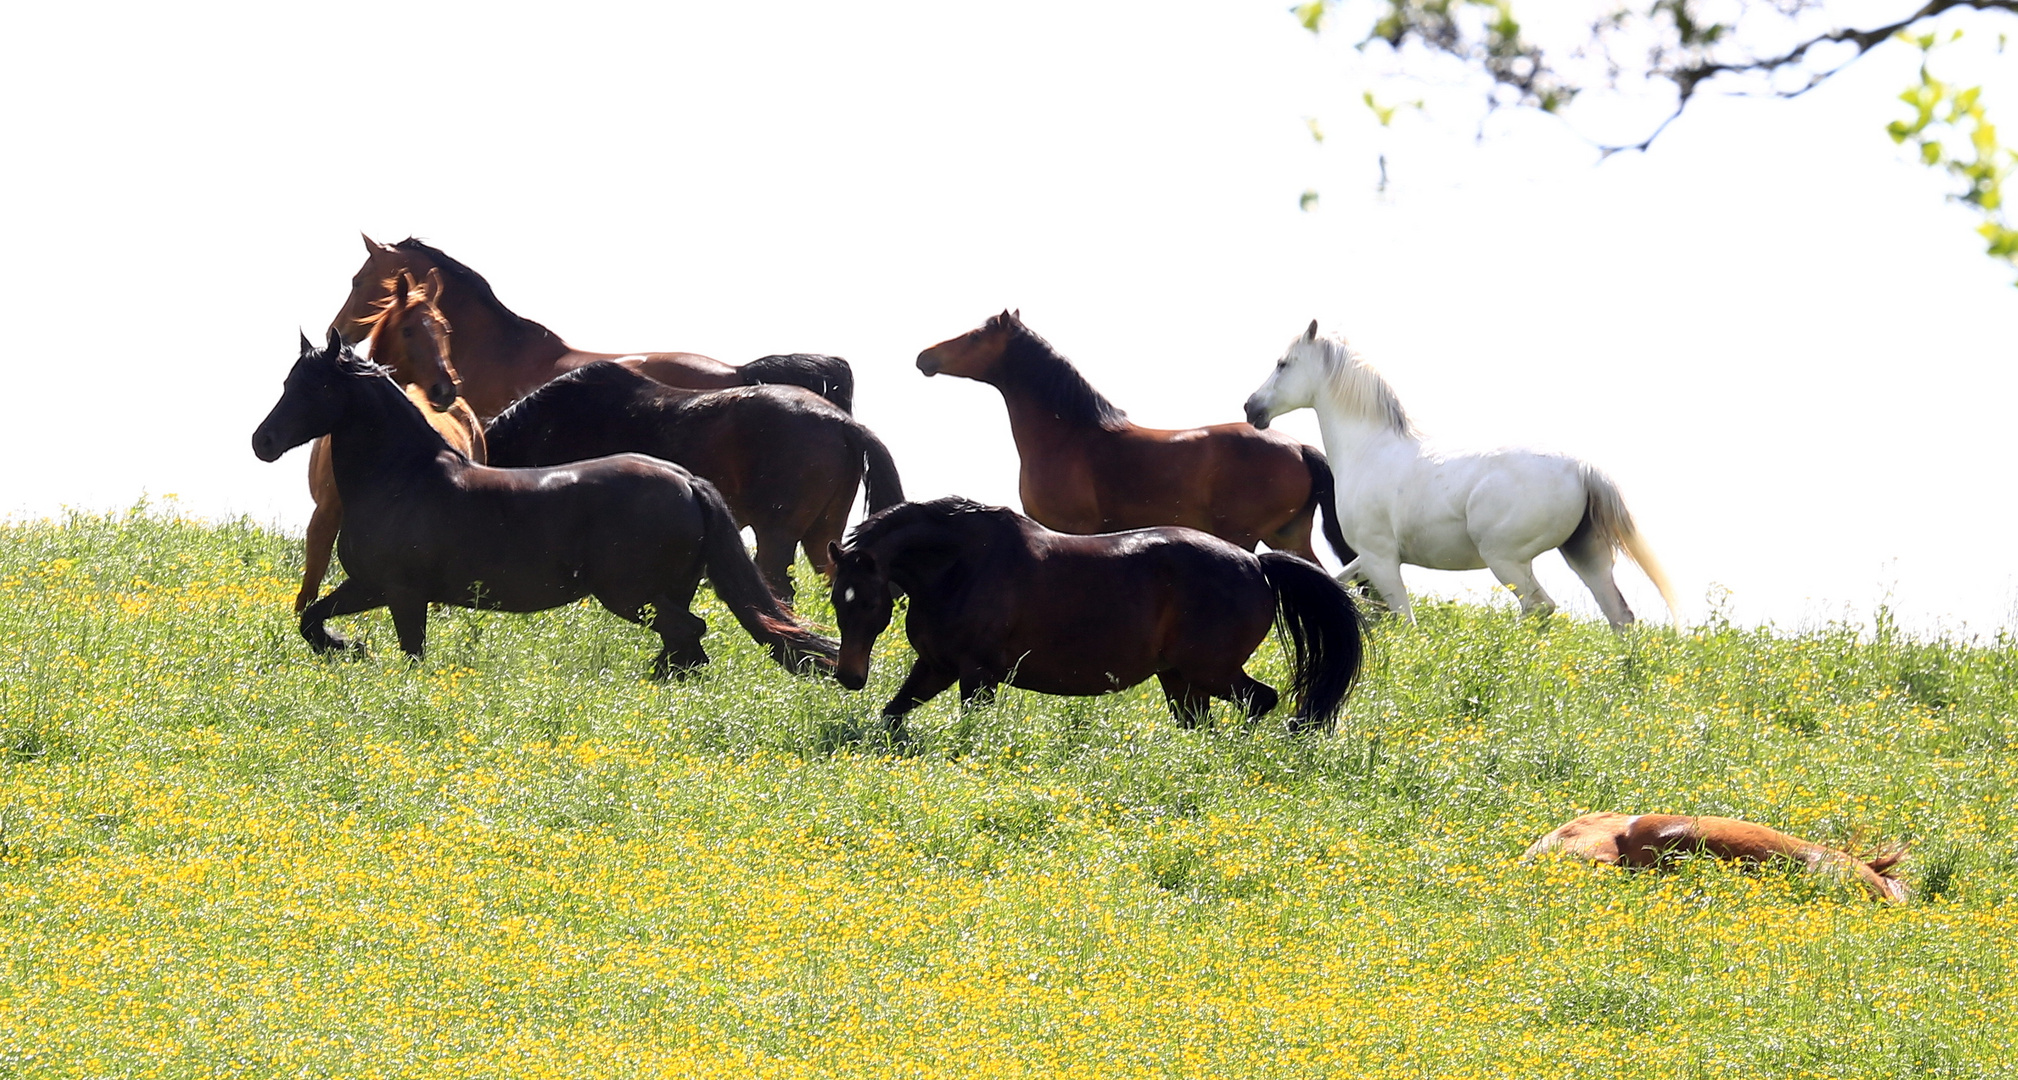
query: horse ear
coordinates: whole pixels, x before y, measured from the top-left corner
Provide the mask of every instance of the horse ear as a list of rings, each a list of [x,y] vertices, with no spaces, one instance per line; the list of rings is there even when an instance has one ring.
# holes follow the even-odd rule
[[[438,267],[430,267],[425,276],[426,295],[430,302],[439,304],[442,292],[442,280]]]
[[[830,563],[838,564],[841,560],[843,556],[843,550],[838,542],[830,540],[827,546],[827,551],[830,559]]]
[[[1312,319],[1303,337],[1304,341],[1314,341],[1317,335],[1318,329],[1318,320]]]
[[[298,330],[298,334],[300,338],[300,343],[301,355],[305,356],[314,352],[315,348],[311,341],[306,337],[305,332]]]
[[[332,325],[328,332],[327,342],[325,347],[327,351],[334,355],[338,353],[343,343],[338,329]]]
[[[383,250],[385,246],[375,241],[366,234],[361,231],[360,235],[366,248],[368,253],[374,255]]]
[[[407,303],[410,292],[415,288],[417,284],[410,271],[403,268],[395,279],[392,293],[393,307],[402,307]]]
[[[1020,323],[1020,307],[1011,311],[1011,318]]]

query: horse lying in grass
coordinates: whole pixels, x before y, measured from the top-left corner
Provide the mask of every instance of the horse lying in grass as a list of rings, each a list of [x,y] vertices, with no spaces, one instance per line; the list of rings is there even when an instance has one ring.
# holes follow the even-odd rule
[[[1004,508],[948,498],[891,507],[857,525],[845,546],[833,546],[833,601],[843,638],[835,675],[851,691],[865,686],[873,643],[893,617],[893,585],[911,598],[906,631],[917,656],[908,676],[882,713],[896,736],[907,713],[958,681],[963,703],[985,696],[1003,683],[1048,694],[1088,696],[1124,689],[1156,675],[1176,720],[1187,728],[1205,718],[1211,697],[1235,702],[1252,722],[1275,707],[1279,693],[1247,675],[1242,667],[1274,623],[1279,625],[1291,656],[1296,731],[1332,726],[1362,664],[1361,624],[1349,594],[1314,563],[1273,551],[1259,556],[1197,530],[1166,527],[1090,536],[1061,534]]]
[[[1610,625],[1617,630],[1635,619],[1613,577],[1614,551],[1624,550],[1653,581],[1676,622],[1673,593],[1661,567],[1638,532],[1615,484],[1594,466],[1566,456],[1521,450],[1447,454],[1426,444],[1384,378],[1339,336],[1319,337],[1314,319],[1304,334],[1292,341],[1268,378],[1244,403],[1251,424],[1265,428],[1275,416],[1303,408],[1316,410],[1325,451],[1336,473],[1335,511],[1344,539],[1356,553],[1340,576],[1365,578],[1386,605],[1413,623],[1414,618],[1399,567],[1404,563],[1444,570],[1490,569],[1502,584],[1512,587],[1524,611],[1548,611],[1554,606],[1533,575],[1532,559],[1551,548],[1560,548],[1570,567],[1592,592]]]
[[[671,388],[614,363],[598,362],[574,370],[534,390],[492,421],[487,432],[491,465],[540,467],[622,452],[644,453],[684,466],[720,489],[738,526],[750,526],[756,535],[756,564],[774,593],[789,603],[794,595],[789,571],[796,548],[802,546],[815,569],[828,571],[828,545],[842,538],[859,484],[866,479],[870,512],[904,501],[900,479],[889,451],[870,430],[818,395],[793,386],[761,386],[715,391],[696,391]]]
[[[366,236],[367,260],[353,278],[352,290],[329,327],[355,346],[367,334],[369,316],[384,294],[382,282],[404,271],[417,279],[438,271],[453,288],[443,301],[449,318],[458,331],[458,362],[464,377],[462,392],[479,416],[487,420],[536,387],[568,371],[598,360],[614,360],[667,385],[693,389],[714,389],[763,384],[796,384],[823,396],[845,412],[852,410],[853,378],[850,366],[841,358],[816,354],[774,354],[737,366],[694,353],[594,353],[573,348],[547,328],[506,308],[480,274],[439,250],[411,237],[395,244],[381,244]]]
[[[1759,865],[1777,858],[1791,861],[1807,871],[1854,878],[1877,899],[1901,904],[1908,899],[1907,887],[1891,874],[1904,853],[1899,850],[1868,861],[1746,821],[1724,817],[1595,813],[1578,817],[1542,837],[1527,849],[1526,858],[1553,851],[1597,862],[1632,867],[1662,866],[1686,854],[1704,854],[1723,860]]]
[[[387,367],[430,425],[452,446],[478,465],[487,462],[483,429],[469,405],[458,396],[459,380],[449,358],[449,326],[435,302],[440,294],[440,278],[430,270],[424,283],[405,273],[383,284],[388,292],[381,308],[368,319],[370,350],[373,361]],[[329,437],[316,440],[309,461],[309,487],[315,506],[306,530],[303,578],[294,606],[297,615],[317,598],[342,521],[343,511],[331,461]]]
[[[546,469],[498,469],[474,464],[433,430],[381,367],[353,355],[332,330],[326,347],[318,351],[305,338],[280,400],[252,436],[253,450],[264,462],[319,436],[332,436],[333,468],[347,514],[338,547],[349,578],[301,613],[301,634],[317,652],[354,647],[324,627],[328,618],[389,606],[402,649],[415,659],[423,655],[429,602],[521,612],[547,610],[592,594],[611,612],[656,631],[663,641],[653,671],[661,678],[708,662],[700,640],[707,626],[688,610],[703,570],[743,628],[789,670],[831,665],[837,643],[812,633],[772,596],[752,564],[724,501],[712,485],[674,464],[631,453]]]
[[[921,351],[916,366],[928,377],[941,374],[987,382],[1002,393],[1020,460],[1019,493],[1025,513],[1045,526],[1068,533],[1091,534],[1158,526],[1184,526],[1204,531],[1250,551],[1260,542],[1316,562],[1310,532],[1320,510],[1326,515],[1325,537],[1342,561],[1355,557],[1338,531],[1332,507],[1333,476],[1323,454],[1286,435],[1239,423],[1175,430],[1145,428],[1132,423],[1082,377],[1070,362],[1021,322],[1018,312],[1004,311],[974,330]]]

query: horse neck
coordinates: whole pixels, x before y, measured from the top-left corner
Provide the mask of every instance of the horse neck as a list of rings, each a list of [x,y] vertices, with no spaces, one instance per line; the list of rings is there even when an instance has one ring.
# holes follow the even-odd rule
[[[1336,463],[1369,456],[1389,450],[1400,450],[1413,454],[1422,453],[1421,437],[1412,431],[1397,431],[1388,417],[1369,415],[1367,411],[1352,403],[1340,401],[1335,393],[1327,389],[1320,397],[1315,408],[1327,455]]]
[[[480,378],[484,370],[494,366],[551,364],[570,351],[568,345],[545,326],[516,314],[492,297],[477,296],[469,289],[445,289],[438,302],[454,334],[457,368],[466,379],[474,368]]]
[[[341,417],[330,433],[332,463],[341,496],[347,504],[365,497],[387,478],[407,479],[436,460],[449,445],[408,400],[404,392],[389,378],[346,376],[348,397]]]
[[[987,380],[1002,393],[1019,451],[1026,455],[1062,435],[1113,430],[1130,427],[1122,413],[1093,388],[1068,360],[1037,339],[1014,338]]]

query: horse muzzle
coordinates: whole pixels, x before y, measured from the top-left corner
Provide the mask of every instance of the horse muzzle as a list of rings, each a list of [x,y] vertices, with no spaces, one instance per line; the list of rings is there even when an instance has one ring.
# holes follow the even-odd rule
[[[269,432],[263,426],[253,434],[251,442],[254,454],[263,462],[271,463],[281,457],[286,448]]]
[[[1245,404],[1245,411],[1249,424],[1257,429],[1264,430],[1268,428],[1272,418],[1268,411],[1251,397]]]
[[[456,384],[451,382],[439,382],[429,388],[426,395],[430,404],[438,411],[445,410],[453,405],[458,395],[458,388]]]
[[[929,351],[919,353],[916,363],[917,368],[927,377],[931,377],[937,374],[941,369],[941,362],[931,355]]]

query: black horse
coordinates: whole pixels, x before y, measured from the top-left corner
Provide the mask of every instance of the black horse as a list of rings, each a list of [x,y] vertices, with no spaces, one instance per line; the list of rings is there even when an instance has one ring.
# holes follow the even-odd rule
[[[338,548],[348,579],[302,612],[301,634],[317,652],[353,646],[324,627],[327,618],[388,606],[403,650],[418,659],[424,647],[429,602],[521,612],[549,609],[592,594],[611,612],[655,630],[664,642],[653,669],[659,678],[708,662],[700,640],[707,626],[688,609],[703,570],[744,629],[788,669],[831,665],[837,643],[809,631],[765,589],[722,498],[712,485],[676,465],[632,453],[548,469],[503,469],[475,465],[436,434],[383,368],[354,356],[332,330],[327,346],[319,351],[305,338],[280,400],[252,436],[253,452],[266,462],[311,439],[331,434],[334,474],[347,513]]]
[[[871,512],[904,500],[901,483],[890,452],[873,433],[832,402],[794,386],[756,386],[717,390],[688,390],[668,386],[614,363],[602,360],[561,375],[530,393],[492,420],[485,431],[490,465],[541,467],[623,452],[643,453],[679,464],[712,482],[721,491],[738,526],[750,525],[756,537],[756,564],[773,591],[788,603],[793,597],[789,568],[800,545],[815,568],[827,572],[827,545],[842,538],[859,484],[865,481]]]
[[[1205,533],[1182,527],[1161,527],[1087,536],[1058,533],[1007,509],[949,498],[899,505],[871,516],[834,550],[833,600],[843,637],[836,675],[845,688],[860,689],[866,682],[871,647],[891,619],[893,586],[911,597],[906,632],[917,655],[909,675],[883,714],[897,734],[905,714],[958,681],[964,702],[991,692],[1001,682],[1048,694],[1087,696],[1123,689],[1156,674],[1178,723],[1191,727],[1206,715],[1211,697],[1234,701],[1254,720],[1275,708],[1279,694],[1241,670],[1272,624],[1278,622],[1292,654],[1297,731],[1332,726],[1362,664],[1362,624],[1348,592],[1315,565],[1283,552],[1256,555]]]

